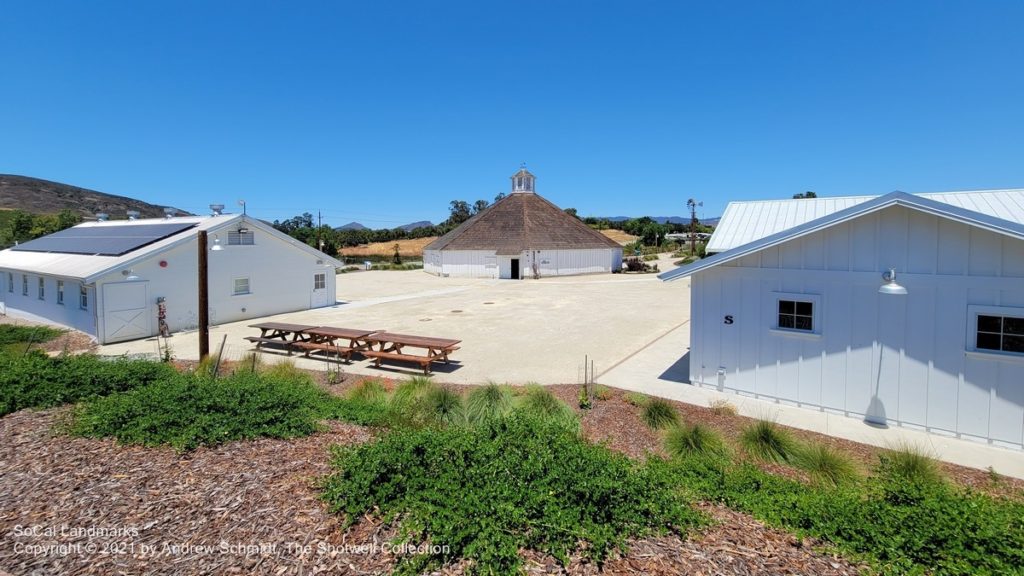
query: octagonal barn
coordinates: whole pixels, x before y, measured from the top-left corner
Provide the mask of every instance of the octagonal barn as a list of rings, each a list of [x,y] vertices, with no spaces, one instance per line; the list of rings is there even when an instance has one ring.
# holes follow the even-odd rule
[[[516,279],[600,273],[609,273],[622,269],[622,246],[535,193],[535,176],[523,168],[511,177],[512,189],[510,194],[424,248],[424,271],[438,276]]]

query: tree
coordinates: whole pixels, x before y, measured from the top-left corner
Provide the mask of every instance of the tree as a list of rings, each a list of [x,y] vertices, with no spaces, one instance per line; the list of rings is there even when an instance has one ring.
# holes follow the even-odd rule
[[[466,201],[460,200],[454,200],[450,202],[450,216],[447,222],[452,225],[457,225],[469,219],[472,214],[470,206]]]
[[[496,194],[494,201],[496,203],[506,197],[506,194],[503,192]]]
[[[812,191],[806,191],[806,192],[792,195],[794,199],[806,199],[817,198],[817,194]]]
[[[579,217],[576,209],[571,207],[569,208],[565,208],[564,211],[567,214],[575,218],[580,219]]]
[[[62,230],[76,225],[82,221],[81,216],[68,209],[64,209],[57,215],[58,229]]]
[[[476,201],[473,206],[472,211],[473,209],[473,214],[477,214],[483,211],[488,208],[489,204],[486,200],[480,200]]]

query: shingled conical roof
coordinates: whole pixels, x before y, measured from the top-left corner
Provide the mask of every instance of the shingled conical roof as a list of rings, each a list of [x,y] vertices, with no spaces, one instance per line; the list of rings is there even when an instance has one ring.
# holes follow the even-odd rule
[[[425,247],[425,250],[495,250],[498,255],[515,255],[527,250],[555,250],[622,248],[619,244],[589,227],[578,219],[566,213],[553,203],[534,193],[512,193]]]

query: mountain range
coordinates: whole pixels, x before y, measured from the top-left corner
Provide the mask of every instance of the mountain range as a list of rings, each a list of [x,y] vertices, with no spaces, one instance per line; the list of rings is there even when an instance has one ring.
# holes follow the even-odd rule
[[[129,210],[139,211],[141,218],[159,218],[165,216],[164,206],[155,205],[138,200],[42,179],[18,175],[0,174],[0,209],[12,210],[17,209],[36,214],[54,214],[66,209],[70,210],[88,219],[95,217],[96,213],[107,213],[111,219],[125,219]],[[189,215],[184,211],[175,209],[179,215]]]

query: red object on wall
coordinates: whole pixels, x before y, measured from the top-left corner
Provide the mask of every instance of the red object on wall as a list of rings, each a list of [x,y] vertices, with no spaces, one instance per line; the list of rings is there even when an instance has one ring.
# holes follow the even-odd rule
[[[166,260],[162,260],[159,262],[159,266],[163,268],[165,268],[168,266],[168,262]]]

